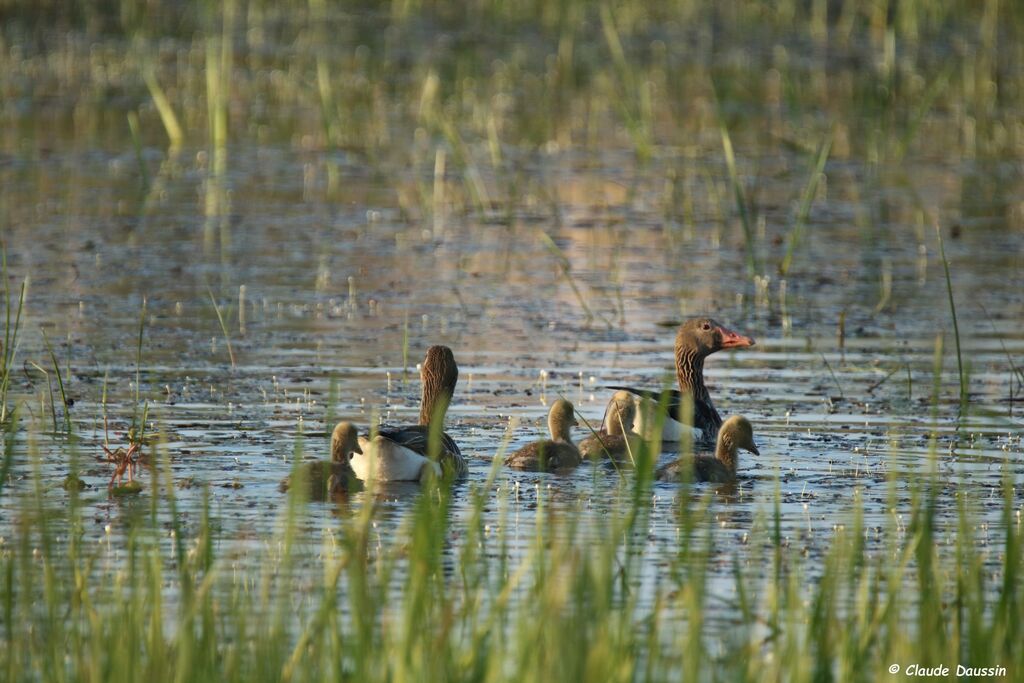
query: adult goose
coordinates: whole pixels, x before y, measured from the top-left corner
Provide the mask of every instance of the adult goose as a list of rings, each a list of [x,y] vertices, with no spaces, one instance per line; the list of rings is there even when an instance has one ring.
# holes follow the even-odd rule
[[[636,412],[636,403],[632,394],[621,389],[614,394],[607,407],[601,428],[597,433],[587,437],[580,442],[579,449],[583,457],[593,459],[611,458],[616,461],[630,461],[637,453],[642,444],[642,439],[632,433]]]
[[[722,421],[712,402],[703,377],[704,360],[711,354],[724,349],[748,348],[756,343],[753,339],[730,330],[713,319],[702,317],[685,321],[678,329],[675,341],[675,355],[678,390],[646,391],[624,386],[609,386],[613,389],[627,391],[635,396],[639,407],[635,421],[633,431],[649,439],[657,422],[659,407],[664,404],[668,411],[663,423],[661,438],[662,442],[678,442],[685,430],[682,413],[683,395],[690,395],[693,401],[693,423],[694,437],[701,442],[713,443]]]
[[[305,486],[311,500],[325,500],[352,490],[359,490],[361,486],[350,464],[351,455],[363,453],[358,442],[358,430],[352,423],[343,421],[338,423],[332,432],[330,461],[316,461],[301,464],[296,474],[299,485]],[[280,491],[287,491],[294,485],[290,476],[280,484]]]
[[[457,443],[444,431],[444,420],[458,380],[458,369],[452,350],[446,346],[436,345],[429,348],[421,368],[422,391],[419,424],[399,427],[381,427],[372,438],[360,438],[359,444],[363,453],[354,455],[350,463],[358,478],[365,480],[372,478],[378,481],[422,481],[432,475],[440,475],[444,470],[461,477],[468,469]]]
[[[759,456],[759,451],[754,441],[752,427],[747,418],[736,414],[725,421],[718,433],[715,456],[697,455],[692,458],[681,458],[657,471],[656,475],[659,480],[672,481],[680,481],[688,478],[692,480],[703,482],[730,483],[735,481],[738,461],[738,450],[741,448]],[[687,477],[687,468],[692,468],[692,475]]]
[[[580,465],[581,455],[571,438],[571,427],[578,424],[575,418],[573,404],[565,399],[557,399],[549,410],[548,425],[551,439],[535,441],[521,448],[506,459],[506,465],[516,469],[532,471],[555,471],[568,469]]]

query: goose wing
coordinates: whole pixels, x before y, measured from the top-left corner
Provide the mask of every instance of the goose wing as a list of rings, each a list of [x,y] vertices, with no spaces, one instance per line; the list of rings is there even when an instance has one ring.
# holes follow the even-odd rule
[[[662,401],[667,408],[669,418],[682,423],[682,414],[683,394],[677,389],[668,389],[661,391],[650,391],[627,386],[607,386],[606,388],[614,390],[625,390],[637,396],[650,400],[657,405],[662,405]],[[720,417],[713,405],[703,400],[695,400],[694,407],[693,426],[703,433],[703,440],[713,441],[722,422]]]
[[[430,436],[429,426],[423,425],[412,425],[414,426],[391,427],[382,427],[378,430],[378,434],[423,456],[427,456]],[[440,445],[443,452],[461,456],[461,452],[457,444],[451,436],[442,432]]]

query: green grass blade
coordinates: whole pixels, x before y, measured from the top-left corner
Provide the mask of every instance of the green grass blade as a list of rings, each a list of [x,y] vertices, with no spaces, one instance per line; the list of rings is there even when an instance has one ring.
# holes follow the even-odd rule
[[[719,127],[726,164],[737,210],[739,214],[746,247],[748,275],[753,276],[761,272],[757,261],[755,239],[745,192],[738,173],[732,142],[724,117],[720,113],[719,118]]]
[[[796,247],[801,239],[813,200],[816,194],[819,181],[823,174],[830,152],[835,131],[828,133],[819,147],[814,166],[803,191],[799,207],[791,230],[788,237],[785,255],[779,267],[779,273],[783,276],[787,275],[791,266]]]
[[[218,305],[211,289],[208,287],[207,289],[209,297],[219,323],[227,348],[232,369],[236,369],[236,362],[232,347],[228,330],[223,316]]]
[[[936,224],[935,228],[940,251],[940,256],[943,266],[953,328],[957,359],[960,396],[960,412],[962,418],[967,408],[968,398],[968,387],[962,357],[960,336],[948,260],[945,253],[943,240],[940,227]]]

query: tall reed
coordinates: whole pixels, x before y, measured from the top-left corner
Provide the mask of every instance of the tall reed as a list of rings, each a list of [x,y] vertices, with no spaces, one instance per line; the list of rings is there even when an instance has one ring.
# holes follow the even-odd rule
[[[968,402],[968,384],[962,357],[960,335],[949,265],[945,252],[941,229],[936,224],[936,232],[944,273],[950,311],[953,328],[957,359],[960,399],[960,409],[962,417],[966,410]]]
[[[7,425],[11,414],[8,403],[8,396],[11,385],[11,374],[14,366],[18,345],[18,338],[28,285],[28,278],[23,279],[15,308],[11,299],[10,280],[7,265],[7,254],[6,243],[3,243],[1,252],[5,311],[3,348],[0,354],[0,416],[0,425]],[[15,313],[12,321],[12,309]]]

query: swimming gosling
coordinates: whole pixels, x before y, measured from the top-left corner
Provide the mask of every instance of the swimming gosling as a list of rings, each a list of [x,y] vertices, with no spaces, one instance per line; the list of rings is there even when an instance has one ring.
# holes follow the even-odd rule
[[[306,486],[310,500],[326,500],[336,495],[362,488],[349,462],[353,454],[362,453],[358,440],[358,430],[351,422],[343,421],[337,424],[332,432],[330,461],[316,461],[301,464],[297,473],[301,485]],[[281,483],[279,488],[282,492],[287,491],[292,486],[291,477],[287,477]]]
[[[551,439],[536,441],[521,448],[506,459],[506,466],[522,470],[551,472],[575,467],[581,463],[581,453],[571,439],[571,427],[579,424],[575,418],[573,404],[565,399],[557,399],[549,410],[548,423]]]
[[[632,434],[637,408],[633,395],[628,391],[620,390],[613,395],[608,405],[601,429],[596,433],[583,439],[578,447],[583,457],[593,459],[611,458],[611,460],[629,462],[642,445],[642,438]]]
[[[738,460],[738,450],[741,448],[759,456],[759,451],[754,441],[751,423],[745,417],[737,415],[729,418],[724,422],[718,433],[715,456],[698,455],[691,458],[681,458],[657,471],[658,480],[681,481],[686,473],[685,468],[692,467],[693,481],[720,483],[735,482]]]

